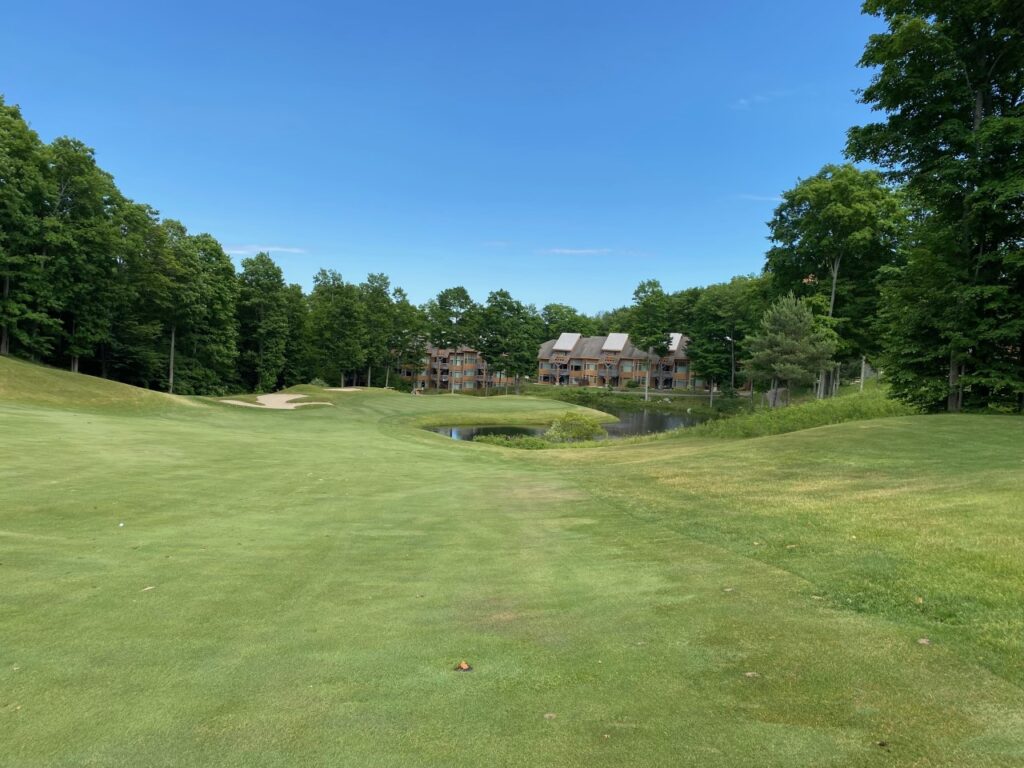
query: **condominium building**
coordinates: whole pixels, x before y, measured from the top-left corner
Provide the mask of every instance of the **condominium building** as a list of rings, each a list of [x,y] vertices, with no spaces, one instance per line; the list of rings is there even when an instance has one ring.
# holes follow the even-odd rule
[[[411,381],[415,389],[423,390],[432,389],[454,392],[492,387],[514,386],[514,378],[488,366],[478,351],[467,347],[451,348],[429,347],[420,369],[404,368],[401,372],[402,378]]]
[[[680,333],[671,333],[668,353],[663,357],[637,348],[630,340],[628,334],[614,333],[603,336],[583,336],[577,333],[563,333],[556,339],[550,340],[541,345],[538,355],[538,383],[567,386],[614,387],[628,386],[630,381],[642,386],[650,373],[649,387],[657,389],[689,388],[691,384],[689,360],[686,353],[687,338]]]

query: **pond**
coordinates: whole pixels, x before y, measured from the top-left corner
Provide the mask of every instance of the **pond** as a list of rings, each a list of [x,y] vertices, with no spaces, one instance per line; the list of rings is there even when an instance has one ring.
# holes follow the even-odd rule
[[[673,413],[644,409],[637,411],[607,411],[619,419],[618,422],[603,424],[610,437],[615,438],[649,434],[666,431],[682,427],[690,427],[701,423],[704,419],[696,415]],[[548,426],[444,426],[430,429],[435,432],[457,440],[470,441],[479,436],[490,435],[518,436],[522,435],[539,436],[546,432]]]

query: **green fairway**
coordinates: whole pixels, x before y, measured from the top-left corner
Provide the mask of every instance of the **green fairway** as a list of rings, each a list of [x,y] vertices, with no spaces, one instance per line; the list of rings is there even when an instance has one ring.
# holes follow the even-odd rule
[[[1024,766],[1024,420],[1012,417],[897,417],[748,440],[680,438],[591,450],[520,451],[453,441],[417,428],[417,424],[549,421],[571,405],[532,398],[417,397],[385,391],[312,393],[334,405],[275,412],[172,397],[0,359],[0,766],[889,766]],[[469,674],[452,671],[463,658],[475,668]]]

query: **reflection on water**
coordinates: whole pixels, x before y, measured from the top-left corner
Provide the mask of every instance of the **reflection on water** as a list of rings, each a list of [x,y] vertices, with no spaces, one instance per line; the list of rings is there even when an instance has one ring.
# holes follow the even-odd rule
[[[656,433],[683,427],[695,426],[704,420],[699,417],[688,414],[668,413],[646,409],[639,411],[608,411],[620,421],[603,425],[611,437],[623,437]],[[448,426],[432,428],[433,431],[456,440],[474,440],[477,436],[490,435],[500,435],[513,436],[526,435],[541,436],[548,428],[543,426]]]

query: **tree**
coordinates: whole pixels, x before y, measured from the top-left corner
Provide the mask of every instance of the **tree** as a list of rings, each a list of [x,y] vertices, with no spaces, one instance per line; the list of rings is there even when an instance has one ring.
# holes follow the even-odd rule
[[[793,189],[786,191],[769,224],[773,246],[767,253],[765,269],[777,297],[792,292],[799,297],[822,294],[827,297],[827,316],[843,318],[837,325],[846,353],[858,356],[877,352],[878,347],[873,322],[878,310],[878,274],[881,267],[899,264],[901,242],[906,226],[907,217],[897,192],[887,186],[881,173],[873,170],[863,171],[848,165],[827,165],[814,176],[800,181]]]
[[[396,287],[392,295],[394,311],[394,320],[388,345],[391,356],[391,360],[386,377],[390,374],[390,367],[395,366],[407,366],[413,370],[418,370],[426,353],[427,341],[427,324],[423,311],[410,302],[404,290]]]
[[[337,271],[321,269],[314,277],[314,287],[309,299],[310,309],[310,331],[314,370],[317,376],[328,381],[337,380],[344,387],[347,373],[358,371],[366,362],[365,338],[366,332],[364,308],[358,287],[345,282]]]
[[[814,380],[816,373],[828,365],[837,346],[835,334],[827,325],[817,322],[809,306],[803,301],[790,294],[779,299],[765,311],[759,331],[748,339],[749,358],[745,362],[746,370],[751,379],[769,380],[775,406],[779,385],[808,384]]]
[[[661,357],[667,354],[670,341],[667,316],[668,306],[667,298],[659,281],[653,280],[642,281],[633,293],[632,320],[630,334],[635,345],[639,348]],[[650,368],[652,363],[648,360],[645,381],[645,401],[649,398]]]
[[[75,139],[59,138],[44,149],[46,213],[42,222],[42,251],[45,256],[52,311],[60,321],[63,357],[70,360],[71,371],[78,372],[80,358],[93,356],[100,344],[109,341],[113,319],[112,290],[115,273],[114,251],[117,234],[113,212],[122,202],[111,177],[96,166],[93,150]]]
[[[16,106],[7,106],[0,96],[0,355],[11,354],[12,348],[34,356],[44,353],[48,347],[45,337],[57,330],[57,322],[49,317],[40,299],[46,291],[46,276],[40,253],[44,186],[43,144],[36,133],[30,129]]]
[[[596,324],[593,319],[579,312],[567,304],[551,303],[543,307],[541,314],[544,326],[543,334],[546,339],[557,339],[561,333],[579,333],[585,336],[596,335]]]
[[[255,391],[270,391],[276,388],[285,365],[285,353],[289,329],[286,291],[282,272],[267,253],[262,252],[253,257],[242,260],[242,271],[239,277],[238,316],[240,336],[239,372],[244,385]]]
[[[705,289],[701,287],[692,287],[667,295],[666,301],[666,314],[667,328],[675,332],[684,332],[690,335],[694,320],[694,315],[698,303]]]
[[[310,339],[310,310],[308,300],[299,284],[288,284],[285,290],[285,311],[288,329],[285,347],[285,364],[281,374],[282,383],[286,387],[308,382],[313,378]]]
[[[1018,0],[866,0],[863,10],[886,21],[887,31],[869,37],[860,65],[877,69],[870,84],[861,94],[861,101],[884,115],[884,120],[849,130],[847,152],[853,159],[873,162],[887,169],[891,178],[905,183],[908,193],[925,213],[921,226],[931,231],[915,238],[924,245],[900,278],[905,286],[888,294],[894,300],[908,300],[907,311],[917,313],[923,295],[911,281],[930,269],[946,277],[941,302],[931,308],[941,315],[925,323],[937,332],[924,341],[946,360],[943,388],[946,410],[958,411],[965,400],[976,407],[1009,402],[1024,408],[1024,259],[1021,255],[1024,227],[1021,187],[1024,126],[1024,13]],[[897,373],[902,377],[931,379],[909,387],[917,391],[939,392],[937,373],[910,367]],[[955,308],[955,322],[949,323],[949,307]],[[890,360],[900,366],[901,355]]]
[[[227,383],[234,381],[238,355],[238,331],[236,315],[239,285],[234,266],[218,241],[207,233],[189,237],[197,260],[198,278],[196,289],[198,309],[193,315],[191,325],[182,339],[188,365],[185,388],[179,388],[180,392],[205,393],[222,391]]]
[[[489,294],[486,304],[482,310],[478,346],[481,355],[490,366],[514,377],[516,394],[520,393],[521,379],[537,370],[537,353],[544,334],[544,322],[533,306],[526,305],[516,300],[504,289]]]
[[[702,289],[691,311],[689,324],[684,327],[689,338],[687,353],[693,371],[698,372],[708,380],[713,388],[716,381],[727,381],[731,389],[735,387],[736,348],[743,346],[745,338],[759,328],[760,321],[767,307],[767,280],[761,277],[739,276],[726,283],[715,284]]]
[[[424,310],[427,320],[429,342],[439,349],[477,346],[479,329],[480,309],[464,287],[459,286],[441,290],[436,298],[432,299],[425,305]],[[441,377],[441,369],[440,364],[437,369],[437,388],[440,389]]]
[[[367,280],[359,286],[365,319],[365,347],[367,371],[367,387],[372,385],[372,368],[386,366],[390,355],[389,345],[393,335],[393,326],[395,321],[390,282],[387,276],[381,273],[367,275]]]

